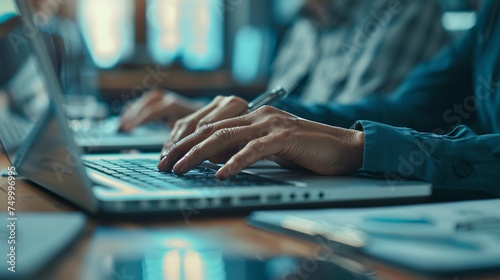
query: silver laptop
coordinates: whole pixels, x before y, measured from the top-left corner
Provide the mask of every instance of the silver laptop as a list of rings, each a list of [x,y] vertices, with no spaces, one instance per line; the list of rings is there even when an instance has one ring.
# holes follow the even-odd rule
[[[218,166],[205,163],[183,176],[159,172],[156,167],[159,160],[159,154],[125,155],[102,155],[82,156],[80,149],[76,144],[66,118],[61,109],[61,89],[39,36],[34,36],[30,40],[34,53],[30,58],[42,85],[47,89],[42,90],[32,97],[36,106],[32,106],[29,116],[9,107],[9,103],[0,103],[5,108],[0,108],[3,125],[0,138],[9,157],[19,174],[90,212],[106,212],[117,213],[198,211],[216,209],[241,208],[267,208],[273,206],[313,204],[321,202],[354,201],[426,196],[431,193],[431,184],[416,182],[404,182],[394,185],[385,181],[354,177],[326,177],[288,171],[268,162],[259,163],[231,179],[222,181],[213,178]],[[4,134],[13,128],[10,125],[14,119],[23,123],[24,132],[20,133],[18,139],[8,142]],[[17,1],[23,8],[24,1]]]
[[[162,148],[163,143],[168,135],[169,131],[165,125],[161,125],[157,123],[153,123],[140,127],[129,133],[118,133],[119,117],[112,117],[102,120],[80,119],[73,119],[67,120],[74,133],[76,143],[87,153],[108,152],[117,152],[123,150],[137,149],[143,151],[156,151]],[[32,49],[27,46],[17,47],[17,53],[12,54],[17,57],[11,61],[11,63],[2,69],[9,78],[9,79],[4,87],[4,91],[12,107],[21,114],[29,115],[39,100],[37,99],[48,95],[45,91],[47,90],[42,77],[36,72],[38,70]],[[23,125],[18,125],[14,128],[21,130],[26,129]],[[23,23],[13,19],[13,26]],[[15,130],[10,133],[20,133]]]
[[[162,148],[164,141],[170,131],[164,123],[151,123],[140,127],[128,133],[118,132],[119,122],[119,117],[110,117],[103,119],[84,117],[95,115],[95,112],[107,111],[104,105],[94,100],[93,102],[87,101],[89,96],[82,95],[92,86],[78,84],[83,83],[81,79],[65,79],[66,84],[72,83],[70,87],[75,94],[66,97],[69,101],[63,107],[70,118],[70,126],[74,131],[76,143],[87,153],[110,152],[116,152],[133,149],[144,151],[155,151]],[[23,100],[33,89],[38,89],[39,83],[32,67],[28,67],[29,60],[25,63],[24,59],[30,56],[29,49],[17,42],[27,42],[23,38],[25,30],[35,29],[35,26],[25,26],[29,23],[25,21],[20,23],[26,27],[10,37],[18,40],[14,42],[17,59],[13,62],[24,62],[17,67],[23,68],[16,72],[16,77],[11,82],[9,92],[16,92],[11,101],[19,104],[18,108],[24,108]],[[73,33],[78,32],[78,27],[68,26],[69,22],[65,22],[63,28],[50,27],[45,29],[51,30],[52,34],[45,34],[43,42],[51,54],[59,49],[75,48],[70,51],[61,51],[67,53],[81,52],[82,57],[84,52],[82,49],[86,47],[81,40],[76,40],[82,36]],[[50,65],[65,64],[56,67],[65,72],[64,77],[71,74],[66,74],[81,71],[82,65],[75,65],[77,60],[73,57],[64,58],[64,53],[50,58],[61,57],[59,63],[54,62]],[[30,18],[34,14],[30,1],[22,4],[28,6],[21,12],[25,18]],[[61,37],[57,40],[50,39],[51,35]],[[27,76],[35,78],[27,80]],[[105,112],[97,114],[105,116]],[[56,48],[56,43],[61,46]],[[62,29],[60,32],[54,30]]]

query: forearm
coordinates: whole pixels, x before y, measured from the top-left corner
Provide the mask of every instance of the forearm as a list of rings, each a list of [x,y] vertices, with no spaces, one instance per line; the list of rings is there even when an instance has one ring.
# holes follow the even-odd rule
[[[428,133],[419,133],[414,130],[405,128],[398,128],[367,121],[360,121],[356,128],[365,131],[363,167],[360,171],[376,175],[386,179],[389,183],[397,181],[415,179],[430,182],[437,186],[452,187],[481,190],[500,196],[500,135],[485,135],[479,136],[465,126],[458,127],[448,135],[439,135]]]

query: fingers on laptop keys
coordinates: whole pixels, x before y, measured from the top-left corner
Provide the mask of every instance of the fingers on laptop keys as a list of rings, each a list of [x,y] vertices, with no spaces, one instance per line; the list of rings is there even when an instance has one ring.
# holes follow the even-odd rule
[[[152,115],[157,113],[157,109],[155,108],[155,112],[151,112],[151,107],[158,104],[163,97],[165,93],[160,90],[156,89],[144,94],[144,95],[136,101],[126,106],[123,111],[121,117],[119,131],[129,131],[147,120],[152,117]]]
[[[194,112],[202,107],[203,103],[186,98],[172,92],[165,92],[159,89],[153,89],[123,111],[119,131],[129,131],[139,126],[148,122],[162,119],[173,120],[184,117]]]
[[[172,146],[158,166],[159,170],[164,171],[173,171],[177,174],[184,174],[204,161],[208,159],[215,161],[227,160],[226,164],[217,172],[215,176],[220,179],[226,179],[235,175],[245,168],[264,158],[281,153],[284,149],[285,142],[280,135],[281,129],[272,129],[271,125],[273,116],[280,115],[280,112],[284,113],[284,118],[291,116],[275,108],[268,108],[260,109],[247,115],[226,120],[203,126],[194,133],[183,139]],[[271,110],[274,112],[264,111],[266,110]]]
[[[225,164],[217,172],[215,176],[220,179],[227,179],[260,160],[274,156],[280,159],[279,163],[290,161],[302,167],[322,175],[339,175],[352,173],[362,167],[364,150],[364,135],[362,131],[340,128],[321,124],[305,120],[270,106],[264,106],[259,109],[246,115],[203,126],[190,135],[173,145],[158,166],[159,171],[172,171],[178,174],[185,174],[206,160],[219,161],[229,158]]]
[[[178,120],[175,124],[162,150],[161,159],[163,159],[166,155],[168,150],[177,142],[191,134],[204,125],[210,124],[227,119],[239,116],[245,113],[248,107],[248,103],[243,99],[233,96],[226,97],[218,96],[209,104],[188,116]]]

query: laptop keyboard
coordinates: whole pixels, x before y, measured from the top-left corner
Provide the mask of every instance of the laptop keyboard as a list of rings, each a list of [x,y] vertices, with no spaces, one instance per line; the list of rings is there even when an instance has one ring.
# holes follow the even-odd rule
[[[90,168],[106,174],[115,178],[122,180],[142,189],[151,191],[166,190],[170,190],[182,188],[225,187],[246,187],[281,186],[294,186],[286,181],[275,180],[256,175],[241,173],[228,180],[220,180],[214,177],[217,170],[214,168],[210,168],[202,165],[192,170],[184,175],[177,175],[173,173],[160,172],[157,168],[158,160],[139,159],[141,160],[112,160],[84,161],[85,165]]]
[[[0,118],[0,131],[2,134],[3,139],[6,145],[13,146],[17,147],[20,143],[27,135],[30,130],[31,130],[32,126],[29,122],[23,121],[16,117],[10,116],[4,119],[3,115],[1,120]]]

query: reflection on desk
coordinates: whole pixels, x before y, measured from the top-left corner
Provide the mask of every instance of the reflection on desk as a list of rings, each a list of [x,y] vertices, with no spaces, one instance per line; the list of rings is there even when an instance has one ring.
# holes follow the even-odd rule
[[[323,279],[374,279],[374,274],[369,270],[362,274],[342,267],[328,260],[311,259],[284,255],[259,257],[246,255],[225,250],[221,240],[213,242],[216,232],[207,232],[202,235],[200,232],[156,230],[122,230],[107,228],[97,228],[85,261],[82,279],[97,280],[137,280],[141,279],[148,280],[174,279],[199,280],[204,279],[223,280],[230,279],[289,280],[308,279],[312,280]]]
[[[321,245],[255,229],[246,225],[244,216],[238,217],[213,217],[209,219],[194,218],[190,222],[162,218],[152,219],[121,221],[88,217],[86,230],[82,234],[82,238],[67,250],[61,258],[51,261],[44,274],[45,278],[40,275],[37,279],[64,280],[73,279],[98,279],[129,280],[153,279],[153,270],[165,280],[165,271],[172,271],[172,267],[176,267],[180,275],[177,279],[197,279],[187,272],[193,264],[204,262],[200,269],[206,271],[213,267],[212,263],[221,263],[221,255],[225,279],[266,279],[259,271],[266,271],[267,279],[304,280],[314,279],[308,271],[328,272],[322,275],[318,275],[315,279],[351,279],[355,272],[364,276],[358,279],[375,278],[372,269],[376,271],[376,278],[388,280],[415,280],[423,278],[372,260],[344,259],[352,273],[331,265],[331,270],[323,269],[324,264],[315,258],[315,252]],[[18,179],[16,190],[16,208],[17,212],[42,212],[55,213],[79,211],[76,207],[47,191],[27,181]],[[0,209],[7,209],[6,191],[8,185],[6,178],[0,178]],[[460,277],[459,280],[500,279],[500,274],[482,275],[473,274],[468,277]],[[10,165],[5,156],[0,153],[0,170]],[[229,270],[242,273],[236,277]],[[269,272],[277,267],[281,268],[276,273]],[[458,279],[455,276],[447,279]]]

